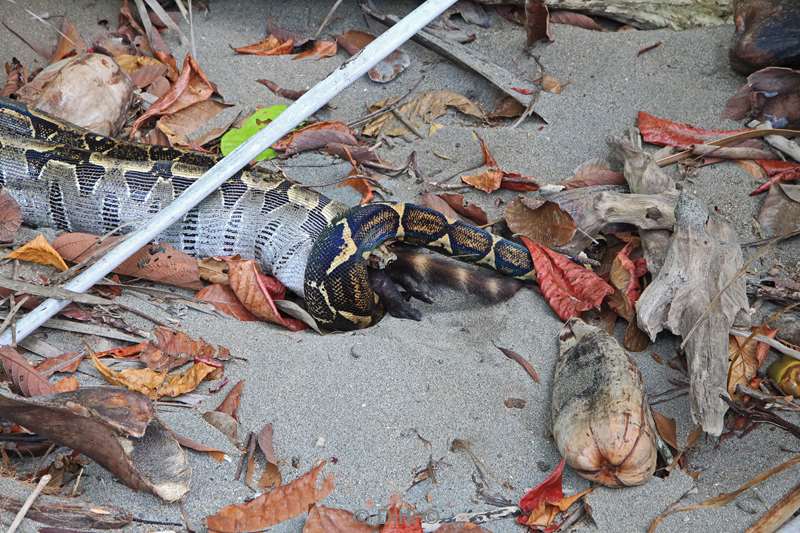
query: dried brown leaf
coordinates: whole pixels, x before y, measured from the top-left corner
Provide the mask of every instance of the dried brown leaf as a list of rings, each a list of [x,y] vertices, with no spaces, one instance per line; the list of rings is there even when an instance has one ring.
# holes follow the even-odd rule
[[[448,108],[453,108],[465,114],[478,118],[483,120],[484,115],[480,108],[473,102],[464,96],[454,92],[445,90],[423,92],[401,105],[397,110],[407,121],[419,130],[425,125],[430,125],[436,119],[445,114]],[[405,125],[391,113],[386,113],[375,118],[364,126],[362,133],[368,136],[376,136],[381,133],[390,136],[401,136],[411,133]],[[369,105],[369,111],[374,112],[383,108],[395,101],[395,98],[387,98]]]
[[[371,80],[380,83],[386,83],[394,79],[410,65],[410,57],[402,49],[396,49],[368,71],[368,75]],[[375,39],[374,35],[358,30],[350,30],[336,37],[336,42],[352,56],[357,53]]]
[[[240,380],[233,386],[220,404],[215,410],[227,414],[238,421],[238,414],[237,414],[240,403],[242,393],[244,388],[245,380]]]
[[[276,279],[262,274],[254,260],[244,260],[238,261],[228,260],[230,286],[245,308],[260,319],[272,322],[282,326],[291,331],[297,331],[307,328],[304,323],[296,319],[282,316],[275,305],[273,300],[285,298],[285,287]]]
[[[352,512],[346,510],[327,507],[319,505],[315,505],[310,510],[303,529],[303,533],[378,533],[378,527],[369,525],[363,521],[356,518]]]
[[[494,110],[487,114],[487,119],[510,118],[517,118],[525,111],[525,107],[514,98],[510,96],[505,96],[500,99],[496,105]]]
[[[794,185],[779,183],[770,188],[758,215],[758,222],[764,230],[767,237],[777,236],[791,231],[800,227],[800,185]]]
[[[321,462],[312,468],[309,472],[287,484],[283,485],[248,502],[241,504],[234,504],[224,507],[217,513],[207,518],[206,522],[210,532],[219,533],[241,533],[262,530],[304,513],[314,504],[328,496],[334,488],[332,476],[323,477],[321,486],[317,487],[317,480],[325,463]]]
[[[506,207],[505,217],[509,228],[516,234],[523,235],[538,243],[551,247],[567,244],[574,237],[577,227],[571,216],[560,208],[557,203],[546,201],[534,209],[527,206],[521,199],[517,198]]]
[[[157,121],[156,126],[167,138],[171,146],[186,147],[196,149],[200,146],[193,135],[204,127],[228,106],[215,100],[208,99],[191,105],[175,113],[163,116]]]
[[[0,346],[0,364],[7,375],[18,389],[26,396],[34,396],[52,394],[54,391],[53,385],[44,376],[31,366],[27,360],[13,348],[9,346]]]
[[[225,314],[242,321],[255,321],[259,320],[256,316],[246,309],[236,296],[233,290],[227,285],[216,283],[200,290],[194,297],[199,300],[210,303],[219,311]]]
[[[49,61],[51,64],[76,53],[81,53],[87,51],[87,46],[74,24],[65,17],[62,22],[59,39]]]
[[[679,449],[677,441],[677,425],[675,420],[664,415],[652,408],[651,412],[659,435],[667,444],[675,450]]]
[[[294,47],[294,43],[293,39],[283,40],[272,33],[259,42],[233,49],[236,53],[243,54],[263,56],[270,56],[291,54]]]
[[[138,88],[142,89],[150,85],[158,78],[163,76],[167,73],[168,69],[167,65],[155,58],[148,56],[123,54],[114,57],[121,69],[128,74],[133,82]]]
[[[543,0],[525,0],[525,26],[527,35],[526,42],[526,46],[530,46],[537,42],[542,40],[553,41],[549,25],[550,19],[549,11]]]
[[[571,11],[561,10],[554,10],[549,13],[551,23],[570,25],[593,31],[604,31],[602,27],[593,19],[589,16],[584,14]]]
[[[456,212],[460,215],[480,226],[488,224],[488,218],[484,210],[475,204],[468,203],[462,194],[443,193],[437,196],[443,200]]]
[[[736,392],[736,385],[750,386],[750,381],[757,375],[757,371],[762,365],[769,351],[769,346],[752,338],[748,338],[730,335],[729,340],[729,359],[730,363],[728,371],[727,390],[731,398],[738,398],[742,396]],[[775,337],[779,330],[764,325],[752,328],[753,335],[761,335],[771,338]]]
[[[563,181],[562,185],[569,189],[600,185],[626,185],[623,173],[611,170],[607,162],[599,159],[591,159],[580,165],[574,172],[573,176]]]
[[[0,190],[0,242],[8,242],[13,241],[16,234],[22,223],[22,216],[20,206],[8,192],[4,190]]]
[[[67,352],[57,356],[46,359],[40,363],[35,367],[36,371],[46,377],[48,377],[56,372],[66,372],[70,373],[76,371],[85,356],[84,352]]]
[[[202,362],[194,363],[187,371],[169,374],[162,372],[157,372],[148,368],[114,371],[102,363],[98,358],[93,356],[92,360],[99,373],[111,384],[121,386],[140,393],[154,400],[164,397],[175,397],[193,390],[205,379],[215,379],[215,374],[218,374],[219,368]]]
[[[503,173],[499,168],[489,168],[480,174],[461,176],[462,182],[487,193],[493,192],[499,189],[502,183]]]

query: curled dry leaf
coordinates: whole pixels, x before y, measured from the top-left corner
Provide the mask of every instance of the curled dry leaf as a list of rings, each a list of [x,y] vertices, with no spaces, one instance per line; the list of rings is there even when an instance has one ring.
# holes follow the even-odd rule
[[[346,124],[338,121],[321,121],[306,126],[290,133],[273,145],[274,150],[282,151],[289,155],[322,148],[331,143],[337,143],[355,146],[359,144],[352,131]]]
[[[244,389],[245,380],[240,380],[233,386],[220,404],[215,410],[215,411],[227,414],[238,421],[238,409],[240,405],[241,395]]]
[[[221,462],[225,460],[226,456],[225,452],[216,448],[210,447],[194,440],[173,432],[175,438],[180,445],[185,448],[202,453],[206,453],[216,461]]]
[[[191,148],[197,150],[204,144],[224,133],[224,131],[219,131],[217,135],[200,139],[197,134],[207,126],[211,120],[222,112],[228,105],[209,99],[193,104],[175,113],[163,116],[156,122],[156,128],[164,134],[169,142],[170,146],[178,146]]]
[[[342,509],[338,509],[319,505],[315,505],[310,510],[303,529],[303,533],[378,533],[378,527],[369,525],[362,520],[357,519],[352,512]]]
[[[6,72],[7,78],[5,83],[0,91],[0,97],[8,97],[14,94],[27,82],[28,78],[27,70],[16,58],[12,58],[11,63],[5,63],[4,67]]]
[[[757,341],[753,338],[748,338],[730,335],[729,340],[729,365],[727,383],[727,391],[731,398],[741,398],[736,391],[736,385],[741,384],[749,387],[752,379],[756,377],[757,372],[764,362],[769,352],[769,346],[765,343]],[[753,335],[761,335],[771,338],[775,337],[779,330],[764,325],[752,328]]]
[[[675,419],[665,416],[653,408],[651,411],[657,432],[662,439],[674,450],[679,450],[677,439],[677,425]]]
[[[633,259],[631,255],[640,246],[638,238],[629,241],[617,254],[612,262],[609,277],[610,284],[615,288],[615,292],[610,296],[608,302],[610,307],[621,317],[630,323],[635,323],[635,304],[641,294],[642,286],[640,280],[647,272],[646,261],[642,258]]]
[[[506,209],[505,218],[509,228],[516,234],[525,236],[533,241],[549,247],[556,247],[564,245],[570,242],[577,231],[577,226],[571,216],[560,208],[558,204],[546,200],[534,207],[529,207],[530,203],[521,198],[517,198],[510,203]]]
[[[615,290],[594,273],[572,262],[566,257],[538,244],[523,236],[521,240],[531,253],[536,271],[538,283],[544,297],[551,307],[562,320],[566,320],[592,308],[598,308],[605,297]]]
[[[257,321],[259,319],[249,311],[245,307],[237,297],[235,292],[227,285],[215,283],[200,290],[195,296],[196,299],[212,304],[218,311],[241,321]]]
[[[393,80],[410,65],[410,57],[402,49],[396,49],[367,72],[370,80],[380,83],[386,83]],[[336,37],[336,42],[351,55],[355,55],[357,53],[375,39],[375,36],[363,31],[355,30],[350,30]]]
[[[423,92],[400,106],[396,111],[418,130],[424,129],[423,126],[432,124],[434,120],[445,114],[448,108],[453,108],[463,113],[483,120],[484,115],[480,108],[473,102],[464,96],[454,92],[445,90]],[[404,124],[391,113],[384,113],[371,121],[364,126],[362,133],[368,136],[376,136],[380,134],[391,136],[399,136],[412,133]],[[370,105],[368,111],[374,112],[392,104],[397,98],[386,98]]]
[[[501,169],[494,158],[484,140],[475,133],[480,145],[484,161],[484,165],[488,168],[482,173],[475,175],[462,176],[462,181],[476,188],[485,192],[490,193],[500,188],[522,192],[529,191],[535,191],[539,189],[538,185],[532,177],[524,176],[516,172],[511,172]]]
[[[502,118],[517,118],[525,111],[525,107],[515,99],[510,96],[503,96],[497,103],[494,110],[487,114],[487,118],[491,120]]]
[[[257,435],[257,439],[258,445],[267,460],[266,464],[258,485],[261,490],[270,490],[279,486],[282,484],[282,477],[275,456],[273,446],[273,428],[271,423],[265,425]]]
[[[745,129],[733,130],[712,130],[699,128],[688,124],[657,117],[648,113],[639,111],[637,121],[637,125],[645,142],[660,145],[678,147],[686,147],[696,144],[704,144],[709,141],[744,132],[749,130]]]
[[[318,487],[318,478],[325,464],[321,462],[315,466],[307,473],[287,484],[281,486],[250,501],[242,504],[233,504],[223,508],[217,513],[205,519],[210,532],[219,533],[242,533],[262,530],[304,513],[314,504],[327,497],[334,488],[332,476],[325,476]]]
[[[35,396],[51,394],[55,391],[53,386],[42,373],[33,368],[30,364],[17,350],[10,346],[0,346],[0,365],[17,389],[25,396]]]
[[[570,25],[593,31],[604,31],[603,29],[594,19],[587,15],[573,11],[559,10],[554,10],[549,13],[551,23]]]
[[[489,168],[479,174],[462,176],[461,179],[464,183],[484,192],[489,193],[493,192],[499,189],[502,183],[503,173],[499,168]]]
[[[294,47],[294,42],[292,39],[282,40],[277,36],[270,34],[259,42],[233,49],[236,53],[241,54],[265,56],[282,55],[290,54]]]
[[[760,70],[748,76],[746,84],[738,90],[736,94],[729,99],[723,113],[723,117],[739,120],[747,117],[761,121],[769,121],[773,128],[794,128],[800,126],[800,71],[787,68],[769,67]]]
[[[285,287],[276,279],[261,273],[257,264],[253,259],[243,261],[229,261],[229,278],[231,288],[246,309],[259,318],[282,326],[292,331],[297,331],[307,328],[304,323],[296,319],[282,316],[275,305],[274,300],[285,299]]]
[[[16,201],[4,190],[0,190],[0,242],[12,242],[22,223],[22,217],[20,207]]]
[[[568,509],[577,501],[586,495],[591,489],[581,492],[566,498],[563,493],[562,478],[565,462],[563,459],[546,479],[523,495],[519,503],[522,514],[517,519],[518,524],[527,526],[533,530],[540,530],[551,531],[558,514]]]
[[[114,371],[102,363],[98,358],[93,356],[92,360],[99,373],[111,384],[121,386],[140,393],[154,400],[164,397],[176,397],[196,389],[201,382],[206,379],[216,379],[219,375],[220,368],[201,362],[194,363],[189,369],[183,372],[167,374],[163,372],[157,372],[148,368]]]
[[[5,258],[32,262],[43,265],[52,266],[61,271],[65,271],[69,268],[60,254],[47,241],[41,233],[32,240],[9,253]]]
[[[87,46],[76,27],[70,20],[65,17],[62,22],[58,41],[49,61],[51,64],[59,61],[69,56],[82,53],[87,50]]]
[[[93,459],[134,490],[146,490],[170,502],[180,498],[188,491],[191,473],[186,456],[170,432],[155,415],[152,404],[143,395],[122,389],[107,387],[87,387],[77,391],[27,399],[12,394],[0,388],[0,410],[5,418],[60,445],[71,448]]]
[[[115,59],[122,70],[130,76],[131,80],[138,88],[143,89],[150,85],[158,78],[165,75],[169,67],[157,59],[149,56],[122,54],[116,56]]]
[[[488,225],[488,218],[484,210],[475,204],[472,204],[465,200],[464,196],[461,194],[444,193],[437,196],[445,201],[455,212],[480,226]]]
[[[57,381],[53,385],[53,391],[57,393],[66,392],[70,392],[78,390],[80,388],[80,384],[75,376],[67,376]]]
[[[199,276],[197,261],[186,254],[165,243],[154,243],[146,246],[134,254],[115,269],[116,273],[182,287],[197,289],[202,287]],[[84,233],[65,233],[58,236],[53,242],[53,246],[66,260],[79,263],[94,253],[101,254],[119,242],[119,238],[113,237],[107,239],[98,246],[98,237]]]
[[[192,359],[211,362],[213,359],[226,360],[230,358],[229,350],[222,346],[214,346],[202,339],[196,340],[190,337],[186,333],[161,326],[157,326],[154,331],[155,341],[142,344],[138,359],[146,364],[149,368],[156,371],[168,371],[183,365]]]
[[[36,371],[42,375],[48,377],[57,372],[64,372],[71,373],[76,371],[86,355],[82,352],[67,352],[58,356],[47,358],[35,366]]]
[[[151,105],[133,124],[130,134],[131,138],[143,124],[152,117],[162,115],[175,113],[198,102],[206,100],[214,93],[214,87],[191,55],[187,54],[184,60],[180,75],[168,92]]]
[[[221,284],[228,285],[227,266],[226,261],[219,257],[209,257],[198,260],[198,273],[201,280],[209,282],[213,284]],[[233,256],[233,258],[238,259],[241,257],[239,256]]]
[[[544,0],[525,0],[525,25],[527,36],[525,45],[529,47],[538,41],[545,40],[552,42],[554,40],[549,26],[550,20],[549,11]]]
[[[765,165],[767,160],[762,160],[762,164],[755,166],[770,177],[768,180],[750,193],[751,197],[767,191],[774,185],[780,183],[787,183],[800,180],[800,164],[780,161],[775,161],[775,163],[780,163],[785,165],[784,169],[778,170],[778,165]],[[754,163],[751,161],[741,161],[740,159],[739,163]],[[762,176],[754,176],[757,177],[764,177]]]
[[[459,219],[459,215],[440,195],[436,195],[432,193],[425,193],[421,196],[420,203],[424,206],[431,208],[445,215],[448,219],[457,220]]]
[[[312,45],[296,54],[293,58],[295,60],[309,58],[314,58],[318,59],[335,56],[338,49],[336,41],[314,40]]]

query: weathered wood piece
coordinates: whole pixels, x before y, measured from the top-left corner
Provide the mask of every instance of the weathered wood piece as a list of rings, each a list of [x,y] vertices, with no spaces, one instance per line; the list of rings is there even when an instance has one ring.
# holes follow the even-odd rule
[[[644,484],[651,478],[656,466],[656,434],[651,412],[643,388],[640,372],[628,355],[615,339],[599,328],[589,325],[576,317],[566,323],[560,334],[560,352],[553,381],[551,400],[552,433],[559,451],[569,465],[582,477],[610,486],[630,486]]]
[[[602,16],[642,29],[670,28],[678,30],[701,26],[713,26],[730,23],[732,14],[731,0],[545,0],[550,9],[558,9],[569,10]],[[507,4],[524,5],[526,0],[478,0],[480,4],[488,5]]]
[[[638,326],[654,340],[660,331],[666,329],[682,337],[689,367],[691,412],[694,421],[702,425],[703,430],[717,437],[722,432],[724,415],[727,407],[719,395],[725,394],[728,368],[728,333],[738,315],[743,317],[749,308],[745,287],[745,280],[740,271],[743,265],[742,253],[734,232],[728,224],[709,215],[707,208],[700,199],[686,191],[682,191],[676,207],[676,225],[663,265],[652,283],[645,289],[637,303]]]

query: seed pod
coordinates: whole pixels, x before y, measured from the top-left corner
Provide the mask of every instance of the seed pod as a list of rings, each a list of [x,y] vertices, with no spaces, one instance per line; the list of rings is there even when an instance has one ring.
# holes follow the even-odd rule
[[[566,323],[560,334],[560,353],[553,382],[551,404],[552,431],[557,447],[569,466],[583,477],[610,487],[639,485],[647,482],[654,472],[656,464],[656,434],[651,412],[644,393],[639,370],[616,340],[600,329],[589,325],[576,317]]]
[[[777,385],[781,391],[788,395],[792,395],[796,397],[800,397],[800,360],[785,355],[770,365],[768,369],[768,375]]]

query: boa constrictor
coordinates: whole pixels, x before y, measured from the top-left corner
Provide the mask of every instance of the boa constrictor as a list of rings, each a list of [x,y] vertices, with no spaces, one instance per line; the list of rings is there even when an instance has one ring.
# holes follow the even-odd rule
[[[295,293],[304,298],[307,309],[321,327],[331,330],[354,330],[372,325],[384,315],[384,306],[370,285],[367,259],[378,246],[395,241],[426,247],[462,261],[483,266],[521,280],[536,280],[532,259],[525,247],[422,206],[403,203],[380,203],[350,208],[293,182],[278,172],[244,168],[157,238],[193,256],[239,255],[256,260]],[[129,231],[145,224],[217,161],[215,157],[196,152],[120,141],[92,133],[8,99],[0,99],[0,185],[20,204],[25,224],[101,234],[123,227]]]

